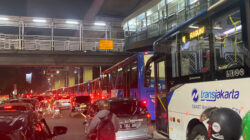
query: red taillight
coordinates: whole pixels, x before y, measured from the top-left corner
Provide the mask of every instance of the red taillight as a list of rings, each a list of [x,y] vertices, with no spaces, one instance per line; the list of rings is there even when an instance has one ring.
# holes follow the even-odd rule
[[[150,113],[147,113],[147,118],[151,118],[151,117]]]
[[[14,107],[10,105],[7,106],[4,106],[4,109],[12,109]]]
[[[145,107],[147,105],[147,101],[145,100],[143,100],[142,103]]]
[[[210,139],[211,136],[212,126],[209,122],[208,129],[208,136]]]

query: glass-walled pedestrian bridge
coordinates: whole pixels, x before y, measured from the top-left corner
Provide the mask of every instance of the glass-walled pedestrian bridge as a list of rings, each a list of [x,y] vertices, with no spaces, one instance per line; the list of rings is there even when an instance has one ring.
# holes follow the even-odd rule
[[[98,20],[91,22],[85,22],[81,20],[56,19],[48,18],[24,17],[8,16],[4,15],[0,15],[0,50],[22,50],[51,51],[80,51],[87,52],[92,51],[99,52],[97,51],[112,52],[122,52],[124,47],[124,37],[120,19],[102,18]],[[113,40],[113,49],[109,50],[99,50],[99,40]]]

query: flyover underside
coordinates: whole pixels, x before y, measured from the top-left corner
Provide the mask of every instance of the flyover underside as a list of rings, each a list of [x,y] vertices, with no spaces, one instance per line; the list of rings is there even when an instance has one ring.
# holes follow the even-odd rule
[[[85,52],[87,53],[81,52],[59,52],[53,51],[55,52],[39,51],[0,51],[0,65],[3,66],[108,66],[113,65],[118,62],[132,55],[132,53],[125,53],[121,52],[117,53],[111,52]]]

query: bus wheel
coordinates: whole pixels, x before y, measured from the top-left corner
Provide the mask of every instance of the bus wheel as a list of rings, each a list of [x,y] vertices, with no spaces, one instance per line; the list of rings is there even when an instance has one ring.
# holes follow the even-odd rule
[[[192,130],[188,137],[188,140],[209,140],[208,135],[208,133],[206,129],[202,124],[199,124],[195,126]]]

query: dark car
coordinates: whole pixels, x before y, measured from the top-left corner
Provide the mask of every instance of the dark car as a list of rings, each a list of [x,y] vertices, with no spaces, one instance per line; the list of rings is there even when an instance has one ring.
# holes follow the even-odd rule
[[[37,99],[29,98],[23,98],[19,99],[12,99],[7,102],[12,103],[29,103],[33,106],[33,110],[37,110],[39,106],[39,101]]]
[[[71,104],[71,108],[72,112],[75,111],[83,112],[84,113],[87,111],[89,104],[90,106],[91,100],[90,96],[76,96],[72,98]]]
[[[116,139],[119,140],[126,140],[145,139],[152,138],[153,136],[153,127],[151,123],[151,118],[149,113],[145,105],[142,100],[131,98],[111,98],[109,99],[105,99],[109,102],[110,106],[110,111],[115,114],[116,114],[119,119],[120,128],[116,134]],[[87,113],[86,118],[87,116],[86,126],[88,127],[89,124],[91,120],[95,115],[95,114],[99,112],[99,104],[100,100],[98,100],[91,105]]]
[[[33,111],[33,106],[31,104],[27,103],[5,103],[0,105],[0,110],[11,111],[17,111],[15,110],[22,111]]]
[[[53,140],[53,137],[57,135],[65,134],[68,128],[60,126],[54,127],[54,130],[52,134],[45,120],[43,119],[40,120],[37,115],[34,111],[0,111],[0,136],[1,140]]]

